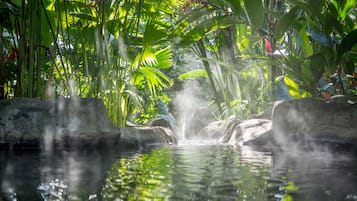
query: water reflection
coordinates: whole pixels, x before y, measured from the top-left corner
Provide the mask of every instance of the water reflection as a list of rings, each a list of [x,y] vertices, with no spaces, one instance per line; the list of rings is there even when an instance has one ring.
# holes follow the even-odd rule
[[[250,147],[235,147],[213,144],[183,144],[178,146],[154,147],[139,151],[127,152],[120,151],[106,152],[89,151],[81,152],[27,153],[0,152],[0,201],[10,200],[14,201],[49,200],[103,200],[107,201],[118,200],[192,200],[283,201],[357,201],[357,163],[356,156],[352,155],[327,152],[300,152],[292,151],[274,153],[258,151]]]
[[[274,165],[272,171],[272,176],[276,178],[281,178],[286,181],[294,181],[294,185],[298,188],[293,192],[287,192],[296,201],[302,201],[306,200],[319,201],[330,201],[357,200],[355,196],[357,192],[357,163],[356,156],[346,153],[339,153],[314,151],[312,152],[292,152],[278,153],[274,154]]]
[[[95,151],[67,152],[61,152],[50,153],[28,152],[0,152],[0,201],[5,200],[15,200],[14,198],[20,201],[45,200],[87,200],[89,196],[99,194],[103,185],[107,170],[110,169],[115,160],[123,155],[126,156],[125,153],[104,153]]]
[[[109,173],[104,187],[102,192],[103,198],[110,200],[114,200],[114,198],[121,198],[118,200],[260,200],[267,200],[266,190],[268,186],[267,178],[269,178],[269,164],[250,164],[247,159],[243,160],[242,155],[231,147],[228,146],[206,145],[200,146],[189,146],[165,147],[153,150],[150,154],[139,154],[131,158],[121,159],[116,162]]]

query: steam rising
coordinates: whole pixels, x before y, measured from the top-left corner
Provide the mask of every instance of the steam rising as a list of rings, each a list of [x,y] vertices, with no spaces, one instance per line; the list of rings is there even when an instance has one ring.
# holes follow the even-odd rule
[[[203,90],[199,85],[198,81],[194,80],[187,80],[183,85],[183,89],[177,93],[175,98],[173,102],[175,107],[177,121],[176,132],[178,136],[179,141],[181,141],[185,140],[185,127],[191,122],[188,122],[195,110],[204,106],[205,106],[205,104],[201,97],[203,97]]]

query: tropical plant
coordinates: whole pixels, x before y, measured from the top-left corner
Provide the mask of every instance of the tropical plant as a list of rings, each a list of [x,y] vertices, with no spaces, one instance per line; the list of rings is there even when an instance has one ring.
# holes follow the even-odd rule
[[[153,101],[159,101],[157,97],[163,97],[164,89],[172,85],[172,80],[161,71],[172,67],[172,58],[171,47],[167,39],[167,31],[170,27],[173,14],[176,8],[182,5],[179,1],[150,1],[134,0],[120,1],[116,0],[108,1],[44,1],[14,1],[8,0],[1,3],[1,14],[10,18],[10,21],[2,21],[0,28],[2,32],[1,43],[11,41],[5,37],[7,32],[13,39],[11,45],[6,46],[7,55],[1,54],[3,58],[11,54],[11,47],[19,52],[12,64],[16,67],[16,71],[6,67],[2,59],[0,73],[2,82],[16,83],[14,96],[31,97],[53,97],[60,96],[71,97],[75,96],[86,97],[98,97],[103,99],[106,105],[110,116],[117,125],[125,125],[128,119],[148,110],[153,105]],[[17,72],[14,77],[9,77],[13,72]],[[5,70],[10,72],[5,75]]]
[[[330,1],[289,0],[285,2],[285,14],[277,20],[274,32],[274,37],[278,42],[278,46],[285,48],[289,53],[280,59],[283,72],[289,75],[299,82],[304,89],[316,96],[318,92],[318,81],[322,76],[323,72],[327,71],[336,72],[341,82],[341,73],[352,73],[354,70],[355,57],[353,51],[353,47],[356,43],[356,23],[352,21],[356,18],[356,12],[355,8],[356,2],[351,0],[343,1],[336,0]]]
[[[179,78],[184,79],[196,79],[200,77],[205,77],[209,80],[218,114],[222,119],[234,114],[238,115],[245,118],[249,113],[258,112],[261,108],[262,103],[266,102],[267,97],[266,88],[268,74],[266,65],[262,65],[262,62],[266,63],[267,58],[263,57],[261,47],[262,38],[259,33],[264,21],[264,10],[262,1],[246,1],[213,0],[202,2],[193,2],[187,5],[182,18],[175,27],[171,37],[178,41],[177,45],[186,46],[192,45],[193,51],[202,61],[203,67],[199,69],[194,69],[181,75]]]
[[[173,83],[173,73],[169,71],[181,54],[179,48],[190,48],[202,62],[201,66],[179,76],[179,79],[205,79],[209,86],[210,99],[217,115],[224,119],[233,114],[244,117],[253,112],[259,112],[267,101],[274,99],[272,93],[277,81],[283,80],[293,98],[298,98],[318,94],[318,82],[325,71],[337,72],[338,82],[342,82],[346,74],[351,74],[355,71],[356,59],[356,2],[352,0],[240,0],[208,0],[204,1],[182,0],[158,1],[129,0],[93,1],[86,0],[70,1],[62,0],[48,1],[2,0],[0,4],[0,43],[2,50],[0,54],[0,99],[15,97],[51,97],[64,96],[97,97],[103,99],[113,122],[124,127],[127,121],[136,121],[142,123],[156,116],[161,112],[156,107],[161,104],[167,105],[170,101],[166,91]],[[341,93],[353,93],[357,90],[342,88]]]

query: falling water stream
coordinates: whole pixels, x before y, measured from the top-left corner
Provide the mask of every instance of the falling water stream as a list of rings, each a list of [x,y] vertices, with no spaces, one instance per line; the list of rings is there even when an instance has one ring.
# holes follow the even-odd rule
[[[349,155],[310,153],[273,153],[255,150],[249,147],[233,147],[212,142],[200,142],[186,141],[174,146],[162,146],[148,147],[142,150],[120,151],[94,151],[39,153],[41,152],[0,152],[0,177],[1,193],[0,200],[17,200],[21,201],[42,200],[187,200],[247,200],[302,201],[357,200],[357,161],[355,157]]]

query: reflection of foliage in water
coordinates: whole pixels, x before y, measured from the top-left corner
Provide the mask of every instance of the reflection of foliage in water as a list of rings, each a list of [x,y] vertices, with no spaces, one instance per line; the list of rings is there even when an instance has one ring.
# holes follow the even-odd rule
[[[108,175],[105,186],[104,186],[102,195],[104,199],[110,199],[119,198],[122,200],[143,200],[147,199],[166,200],[169,196],[167,189],[171,183],[169,176],[171,170],[170,165],[172,161],[170,157],[171,157],[170,149],[165,148],[153,151],[151,154],[138,154],[130,158],[124,158],[117,161]]]
[[[242,200],[268,200],[270,196],[268,180],[269,176],[267,167],[262,164],[251,164],[242,160],[239,152],[230,147],[222,146],[193,146],[189,147],[169,147],[159,148],[154,150],[148,154],[139,154],[129,158],[123,158],[117,161],[108,174],[105,185],[102,191],[103,200],[114,200],[119,198],[121,200]]]

